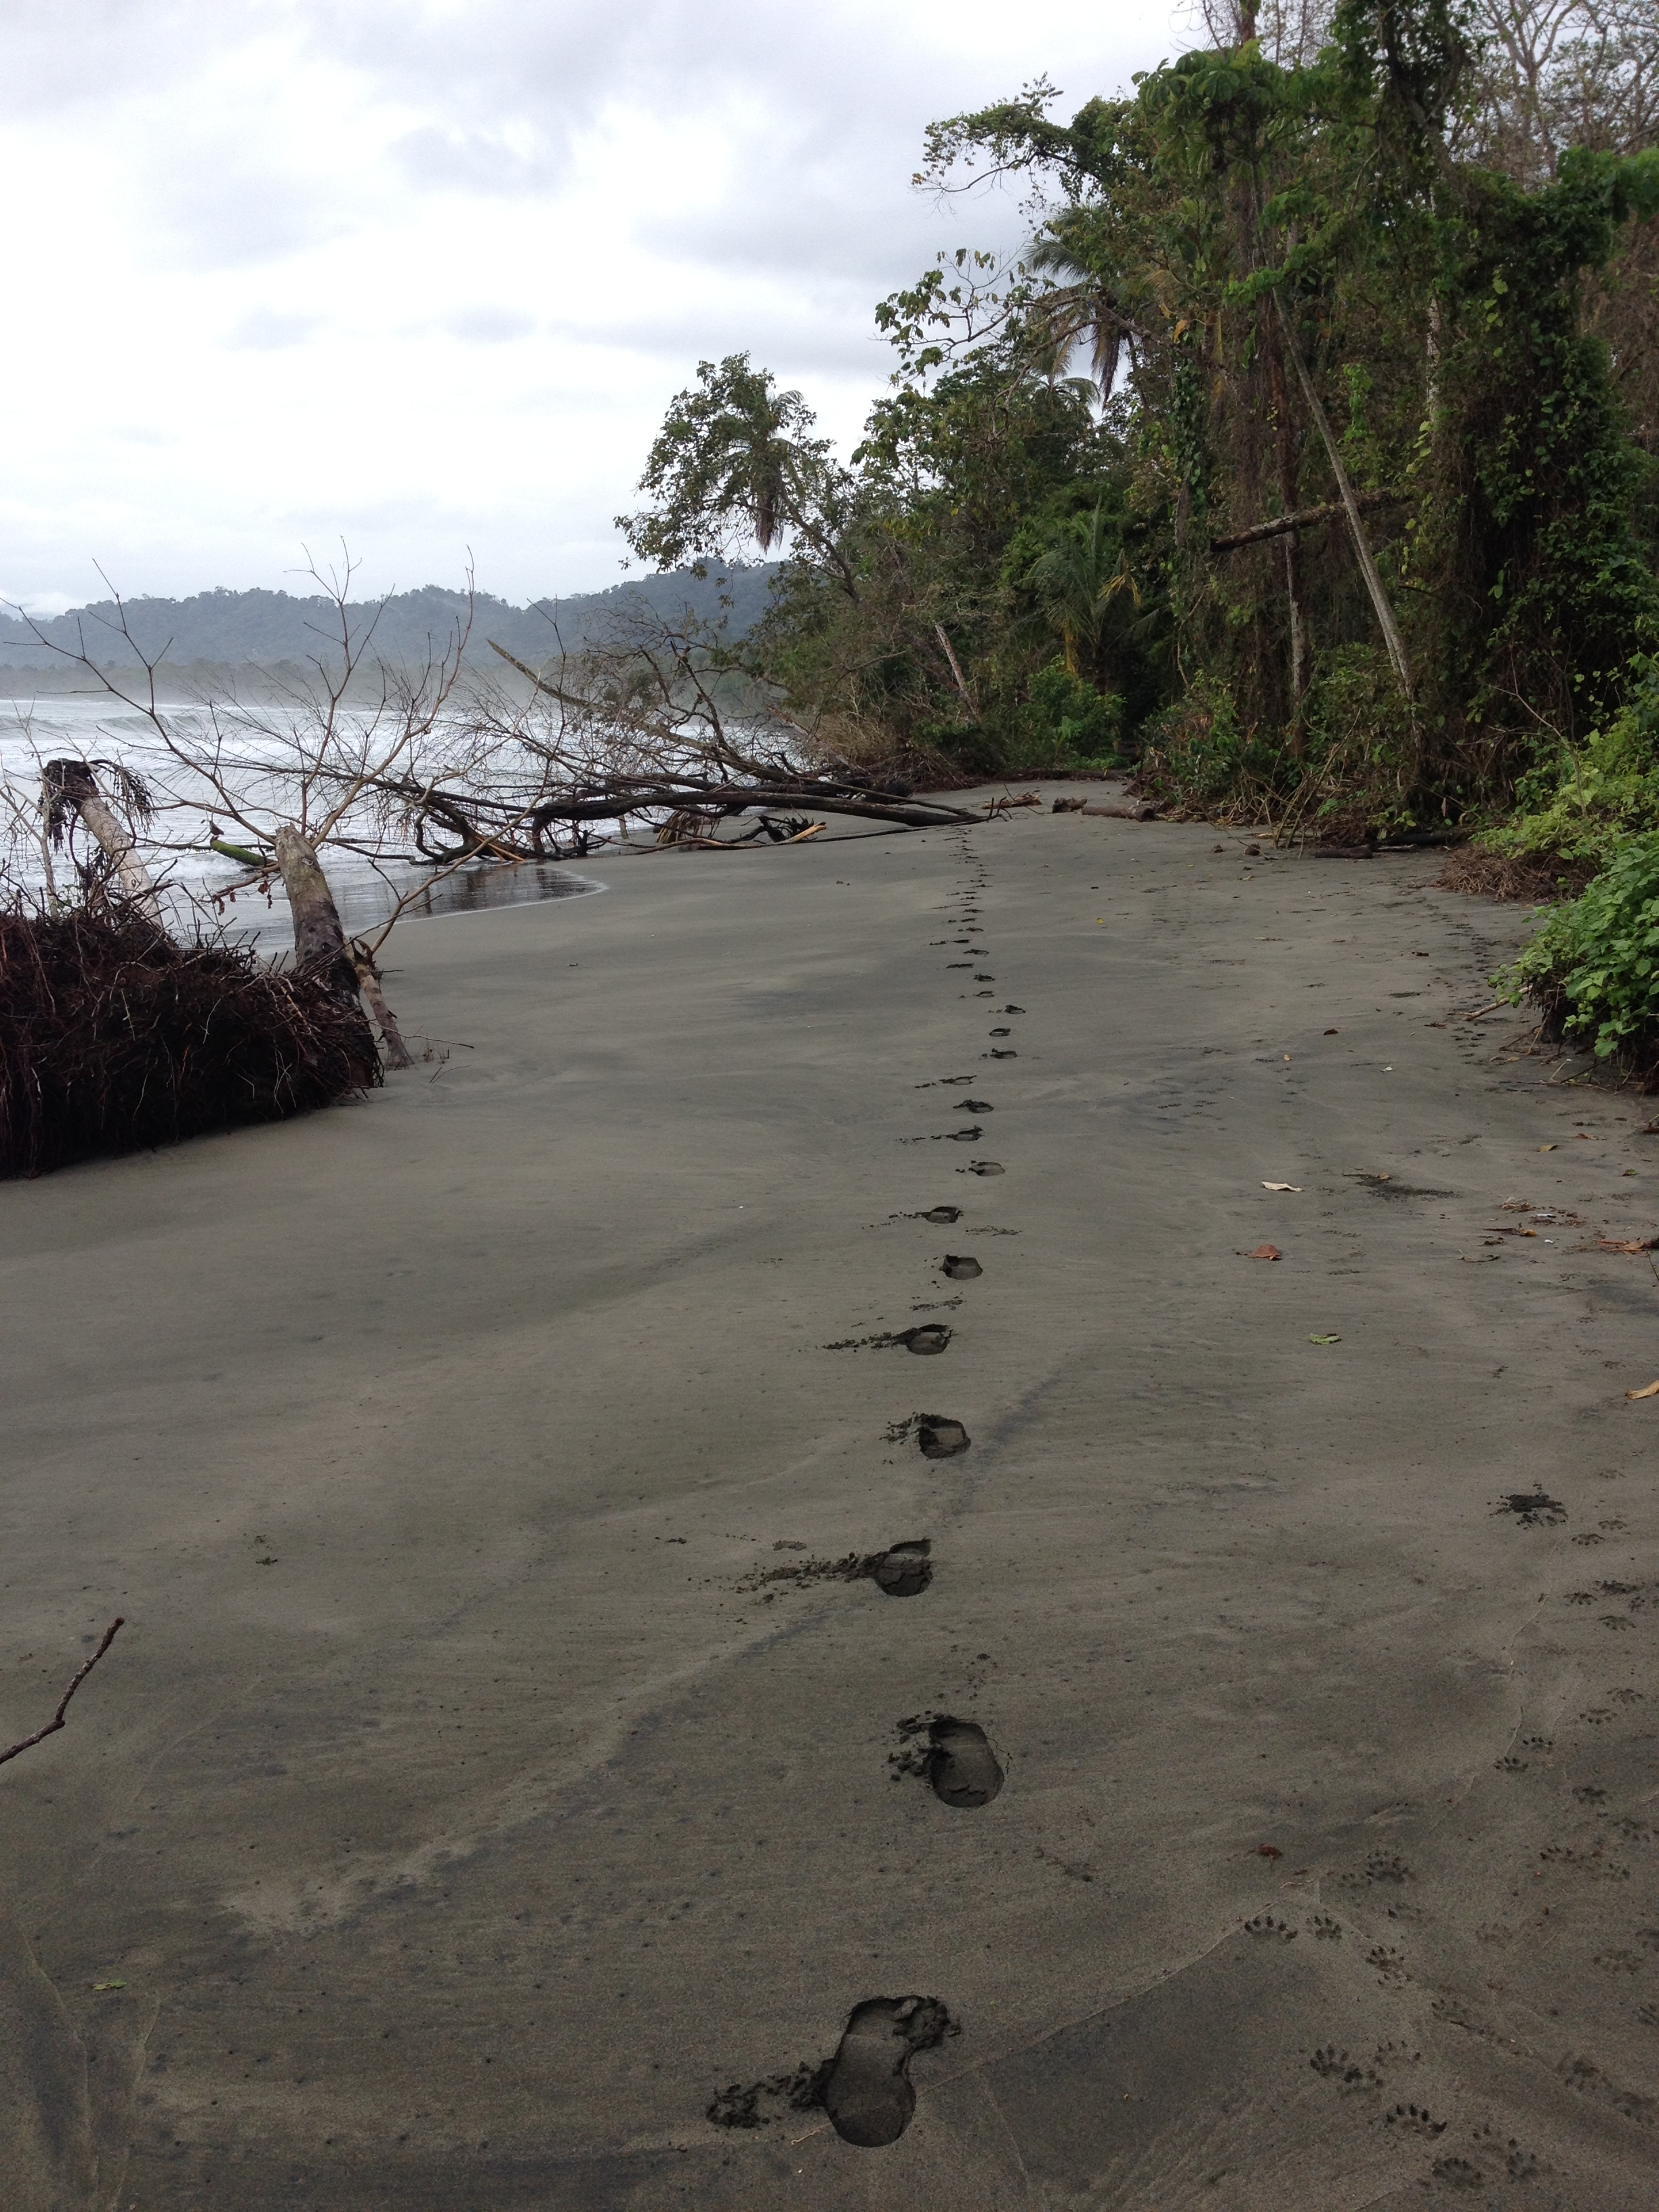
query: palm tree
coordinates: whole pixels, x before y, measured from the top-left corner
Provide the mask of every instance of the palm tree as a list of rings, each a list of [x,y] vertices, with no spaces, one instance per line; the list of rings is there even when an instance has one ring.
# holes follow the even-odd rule
[[[1139,606],[1139,596],[1124,560],[1120,532],[1100,501],[1090,514],[1074,515],[1056,524],[1045,550],[1029,566],[1018,580],[1031,593],[1060,641],[1067,672],[1075,677],[1086,671],[1091,681],[1097,677],[1111,600],[1127,588]]]

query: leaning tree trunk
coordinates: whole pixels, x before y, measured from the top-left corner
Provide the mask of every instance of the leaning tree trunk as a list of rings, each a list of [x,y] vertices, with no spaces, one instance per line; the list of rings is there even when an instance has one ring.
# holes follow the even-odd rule
[[[320,976],[342,1003],[356,1009],[362,1023],[361,1052],[365,1071],[375,1069],[379,1061],[367,1017],[362,1013],[358,969],[346,939],[335,902],[313,846],[300,830],[284,824],[275,835],[275,857],[289,898],[294,928],[296,969],[308,969]]]
[[[104,796],[91,767],[81,761],[60,760],[45,763],[43,771],[46,805],[49,821],[61,805],[71,807],[110,860],[123,896],[159,926],[161,917],[155,887],[131,835]]]
[[[361,940],[353,939],[350,948],[362,997],[380,1030],[387,1065],[393,1069],[405,1069],[414,1065],[396,1018],[386,1000],[381,987],[380,973],[368,946]]]

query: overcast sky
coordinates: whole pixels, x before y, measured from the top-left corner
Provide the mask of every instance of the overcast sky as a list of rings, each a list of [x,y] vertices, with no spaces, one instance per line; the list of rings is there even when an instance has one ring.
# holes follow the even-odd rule
[[[302,544],[326,558],[349,542],[368,591],[459,581],[471,546],[481,586],[513,599],[605,586],[623,573],[611,516],[625,507],[665,404],[703,359],[744,349],[806,393],[830,433],[848,438],[890,366],[870,310],[945,246],[1015,240],[1018,210],[1004,194],[939,205],[910,188],[926,122],[1050,76],[1072,109],[1177,47],[1166,1],[1020,0],[0,0],[0,184],[8,216],[7,339],[0,363],[0,595],[47,612],[101,593],[94,562],[126,592],[186,593],[216,584],[295,587]]]

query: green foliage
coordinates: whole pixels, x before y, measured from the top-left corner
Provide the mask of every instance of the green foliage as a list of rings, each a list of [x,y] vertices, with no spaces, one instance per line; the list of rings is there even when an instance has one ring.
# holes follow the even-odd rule
[[[1035,752],[1059,758],[1069,757],[1084,764],[1102,765],[1117,757],[1122,728],[1123,702],[1120,694],[1103,694],[1079,678],[1060,657],[1038,671],[1030,678],[1025,729]]]
[[[1564,744],[1544,757],[1520,783],[1516,817],[1494,827],[1480,840],[1485,848],[1506,858],[1536,857],[1543,860],[1604,866],[1626,836],[1659,829],[1659,662],[1646,658],[1635,664],[1633,687],[1622,708],[1578,746]]]
[[[1462,0],[1339,0],[1326,50],[1309,64],[1281,68],[1254,40],[1185,55],[1058,121],[1048,85],[929,130],[924,175],[939,185],[957,164],[1024,179],[1043,211],[1032,248],[1012,265],[963,246],[876,309],[898,365],[847,468],[836,462],[800,398],[736,354],[676,399],[642,479],[651,506],[627,526],[636,550],[666,562],[786,538],[790,555],[753,658],[797,712],[900,746],[922,738],[978,765],[1057,744],[1146,742],[1147,775],[1193,805],[1359,829],[1505,810],[1526,778],[1528,811],[1578,835],[1646,823],[1646,773],[1618,715],[1632,657],[1659,650],[1659,466],[1633,442],[1585,296],[1634,222],[1659,214],[1659,155],[1577,148],[1519,181],[1466,157],[1483,66]],[[1370,494],[1358,547],[1339,495],[1347,482]],[[1568,748],[1540,758],[1540,727]]]
[[[1577,899],[1553,909],[1540,933],[1501,981],[1512,1000],[1527,992],[1542,1002],[1547,1019],[1561,1031],[1590,1043],[1600,1060],[1620,1056],[1645,1071],[1659,1061],[1659,830],[1623,840],[1603,871]]]

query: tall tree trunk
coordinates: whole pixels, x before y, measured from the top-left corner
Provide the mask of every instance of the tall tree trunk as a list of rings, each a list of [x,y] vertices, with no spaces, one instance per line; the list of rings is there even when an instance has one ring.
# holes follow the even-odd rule
[[[358,970],[343,932],[336,904],[313,844],[300,830],[286,824],[277,830],[274,842],[276,860],[289,902],[295,936],[296,969],[311,969],[321,975],[342,1002],[357,1007],[362,1024],[362,1047],[365,1068],[373,1068],[379,1060],[367,1018],[362,1016]]]
[[[1299,540],[1292,531],[1285,537],[1285,566],[1289,610],[1292,714],[1291,751],[1299,757],[1306,744],[1300,717],[1310,677],[1309,634],[1302,586]],[[1297,495],[1294,426],[1291,422],[1279,332],[1270,319],[1263,334],[1272,404],[1275,417],[1275,437],[1281,509],[1287,515],[1296,512]]]
[[[155,887],[128,830],[103,795],[92,768],[82,761],[59,760],[44,763],[43,781],[46,809],[49,820],[56,805],[71,805],[86,828],[111,861],[123,896],[159,926],[161,918]]]
[[[1392,665],[1408,702],[1414,689],[1410,663],[1391,604],[1381,580],[1364,532],[1357,499],[1328,421],[1297,347],[1281,300],[1275,292],[1274,299],[1287,349],[1310,412],[1325,448],[1349,522],[1355,552]]]

